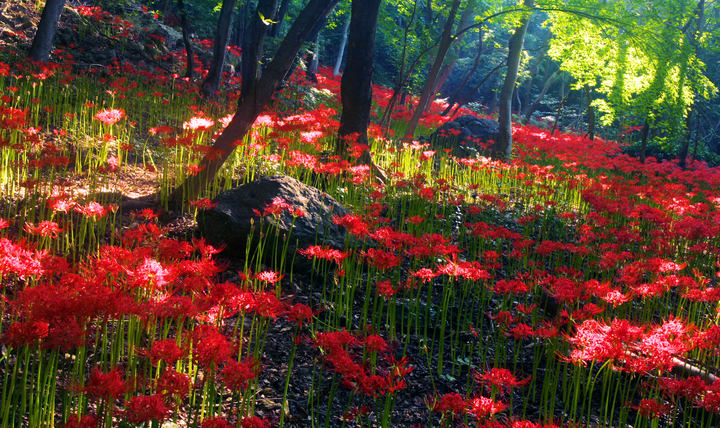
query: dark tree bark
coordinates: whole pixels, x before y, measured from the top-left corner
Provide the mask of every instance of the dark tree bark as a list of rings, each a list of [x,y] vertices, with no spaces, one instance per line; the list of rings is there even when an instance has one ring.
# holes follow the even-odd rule
[[[40,62],[47,62],[53,45],[53,40],[57,27],[58,22],[66,0],[47,0],[42,12],[40,21],[28,55],[30,59]]]
[[[234,143],[243,139],[256,119],[262,112],[276,90],[295,59],[299,50],[315,24],[320,18],[332,0],[310,0],[292,25],[274,57],[257,83],[250,86],[247,96],[240,100],[235,115],[228,125],[212,146],[213,150],[218,156],[205,156],[200,163],[201,173],[186,178],[183,184],[174,189],[171,200],[175,203],[180,203],[184,200],[196,200],[201,191],[210,183],[235,148]]]
[[[684,170],[687,168],[687,158],[689,151],[690,144],[692,139],[692,122],[693,110],[692,105],[685,119],[686,130],[678,157],[679,161],[679,167]],[[697,144],[695,147],[697,148]]]
[[[453,40],[452,32],[455,22],[455,18],[460,4],[460,0],[454,0],[451,7],[441,38],[441,40],[435,60],[428,75],[426,83],[422,90],[418,104],[414,113],[409,122],[404,135],[404,140],[412,140],[420,119],[426,108],[444,60]]]
[[[306,58],[306,78],[314,83],[319,83],[316,75],[318,70],[318,62],[319,54],[318,50],[319,44],[319,32],[313,39],[309,41],[312,46],[311,50],[308,51]]]
[[[213,54],[213,60],[209,69],[208,75],[202,85],[202,90],[205,95],[210,95],[219,90],[223,67],[225,63],[225,57],[231,29],[233,12],[236,6],[237,0],[223,0],[218,25],[216,29],[215,36]]]
[[[283,21],[288,9],[290,4],[290,0],[282,0],[277,13],[274,19],[275,23],[273,25],[270,33],[271,37],[275,38],[279,37],[282,26]]]
[[[375,46],[375,35],[377,27],[377,22],[381,0],[353,0],[352,5],[347,64],[341,82],[341,92],[342,112],[336,149],[338,154],[345,155],[347,151],[347,138],[353,134],[357,134],[357,141],[361,144],[367,144],[368,139],[367,132],[372,101],[372,77],[374,68]]]
[[[269,17],[274,16],[277,8],[278,0],[259,0],[257,7],[251,18],[249,29],[243,40],[241,61],[242,65],[242,73],[241,100],[245,98],[250,93],[250,89],[254,86],[259,74],[258,64],[262,58],[264,50],[264,42],[268,26],[260,16]]]
[[[520,24],[515,30],[509,41],[509,48],[507,65],[508,67],[505,80],[499,98],[499,137],[495,149],[495,153],[499,158],[510,159],[512,154],[512,98],[516,83],[521,55],[523,48],[524,40],[530,18],[530,14],[522,19]],[[529,8],[534,5],[534,0],[523,0],[524,6]]]
[[[187,17],[187,12],[184,6],[183,0],[177,0],[177,3],[181,19],[181,23],[183,39],[186,51],[187,63],[187,67],[185,77],[193,81],[194,58],[194,54],[193,49],[190,38],[190,34]]]
[[[594,140],[595,132],[596,120],[594,108],[592,105],[592,92],[590,87],[586,85],[585,90],[587,102],[588,126],[588,130],[587,135],[590,140]]]
[[[646,118],[644,125],[641,132],[641,147],[639,156],[640,162],[644,164],[646,159],[646,151],[650,128],[650,124],[648,119]]]

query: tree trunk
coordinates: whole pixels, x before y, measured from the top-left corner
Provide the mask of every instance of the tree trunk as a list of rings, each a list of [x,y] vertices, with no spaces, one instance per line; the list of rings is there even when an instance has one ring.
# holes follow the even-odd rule
[[[276,15],[274,19],[275,23],[272,24],[271,37],[275,38],[279,37],[282,26],[283,21],[288,9],[290,4],[290,0],[282,0],[280,6]]]
[[[454,38],[452,46],[447,56],[448,61],[443,64],[438,77],[435,83],[429,99],[427,105],[432,106],[438,94],[449,77],[456,64],[460,54],[460,45],[467,31],[465,31],[469,23],[477,4],[477,0],[468,0],[458,22],[456,34],[460,34]]]
[[[47,0],[42,12],[40,21],[28,55],[30,59],[40,62],[47,62],[53,45],[53,40],[57,27],[58,22],[66,0]]]
[[[524,40],[530,19],[530,15],[523,17],[519,25],[515,30],[509,41],[509,47],[506,77],[499,98],[499,137],[494,150],[496,155],[501,158],[510,159],[512,154],[512,96],[515,88],[518,72],[521,54],[523,49]],[[523,0],[524,7],[532,7],[535,0]]]
[[[336,148],[336,152],[345,157],[347,153],[347,138],[356,133],[358,144],[368,144],[367,130],[369,123],[370,111],[372,103],[372,77],[374,68],[375,46],[375,36],[381,0],[353,0],[351,8],[351,20],[349,32],[349,40],[347,64],[341,80],[341,95],[342,111]]]
[[[338,56],[335,63],[333,71],[333,75],[339,76],[346,45],[348,38],[348,34],[351,20],[349,16],[343,25],[342,36],[339,48],[338,49]]]
[[[189,80],[193,80],[194,58],[194,54],[193,49],[190,38],[190,34],[187,17],[187,12],[184,6],[183,0],[177,0],[177,3],[181,19],[181,23],[183,39],[186,50],[187,63],[187,67],[185,75]]]
[[[564,107],[565,104],[567,100],[569,93],[564,95],[558,107],[553,125],[550,135],[552,136],[556,130],[562,114]]]
[[[212,147],[213,155],[204,157],[200,162],[201,173],[194,176],[188,176],[183,183],[174,190],[172,196],[172,202],[179,203],[195,200],[213,179],[219,170],[234,150],[236,141],[242,141],[256,119],[264,109],[295,59],[299,50],[315,24],[321,17],[332,0],[310,0],[294,22],[280,46],[275,56],[257,83],[250,86],[247,96],[240,100],[235,115],[226,128],[216,140]]]
[[[686,129],[685,135],[682,144],[681,149],[678,155],[679,163],[679,167],[684,170],[686,169],[687,165],[687,159],[689,148],[692,138],[692,126],[693,106],[689,110],[685,119]]]
[[[252,15],[249,28],[249,32],[243,40],[241,61],[242,65],[241,100],[248,96],[251,88],[255,85],[260,73],[258,65],[262,59],[264,50],[264,42],[268,26],[261,16],[264,18],[274,16],[277,9],[278,0],[259,0],[256,10]]]
[[[251,0],[245,0],[244,4],[242,8],[239,13],[238,24],[236,30],[236,34],[234,39],[237,46],[243,46],[245,38],[249,8]],[[236,72],[241,72],[242,66],[242,62],[240,59],[236,67]]]
[[[202,90],[205,95],[210,95],[219,90],[223,67],[225,63],[226,52],[230,34],[233,12],[236,6],[237,0],[223,0],[218,25],[216,29],[213,54],[213,60],[209,69],[208,75],[202,85]]]
[[[553,73],[545,82],[541,91],[532,103],[526,108],[526,112],[524,118],[524,122],[527,123],[529,122],[532,115],[542,101],[543,98],[550,86],[560,73],[559,69]]]
[[[641,132],[641,147],[639,156],[640,158],[640,162],[644,164],[646,159],[646,150],[650,127],[649,120],[646,118],[644,125]]]
[[[596,121],[594,108],[592,105],[592,95],[591,88],[586,85],[585,88],[587,103],[588,125],[588,130],[587,135],[590,140],[594,140],[595,132]]]
[[[456,13],[460,5],[460,0],[453,0],[453,1],[441,38],[441,40],[435,60],[429,73],[425,84],[421,93],[419,101],[415,111],[407,126],[404,137],[404,140],[408,141],[413,139],[417,127],[420,119],[426,108],[429,100],[442,64],[453,40],[452,35],[452,30],[454,26]]]
[[[506,63],[502,62],[504,63],[499,64],[490,71],[473,90],[468,93],[462,100],[458,102],[456,107],[454,111],[450,116],[452,117],[456,115],[460,108],[461,108],[471,100],[473,96],[491,76],[501,68],[506,66]],[[487,114],[491,114],[498,102],[497,93],[494,93],[494,97],[487,110]]]
[[[314,83],[319,82],[316,75],[318,70],[318,58],[319,54],[318,50],[319,46],[319,33],[316,33],[314,39],[309,41],[313,49],[309,51],[306,57],[306,78]]]

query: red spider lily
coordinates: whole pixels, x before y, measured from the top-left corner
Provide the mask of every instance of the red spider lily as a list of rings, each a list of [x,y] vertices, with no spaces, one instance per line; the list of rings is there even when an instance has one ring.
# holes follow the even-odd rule
[[[196,116],[183,123],[183,129],[189,129],[193,131],[204,131],[212,127],[216,123],[211,119],[206,117],[200,116]]]
[[[343,217],[333,217],[333,222],[334,224],[346,227],[348,231],[353,235],[360,238],[364,238],[369,231],[369,227],[363,220],[356,216],[349,214]]]
[[[530,289],[529,285],[521,281],[515,280],[498,280],[494,286],[489,287],[492,291],[498,294],[508,294],[515,293],[520,294],[528,292]]]
[[[285,315],[287,317],[288,321],[297,323],[299,327],[302,327],[303,323],[319,313],[319,311],[314,313],[309,306],[302,304],[297,304],[290,306]]]
[[[325,246],[311,246],[305,249],[298,249],[297,251],[301,254],[305,256],[310,259],[315,258],[323,259],[327,260],[331,260],[341,266],[343,261],[350,256],[351,252],[349,251],[345,252]]]
[[[274,284],[281,280],[285,276],[273,271],[263,271],[255,274],[253,278],[270,284]]]
[[[373,409],[369,406],[364,404],[360,406],[351,406],[347,412],[341,416],[340,420],[346,422],[351,422],[361,416],[369,413]]]
[[[161,263],[155,260],[145,258],[143,262],[136,267],[130,275],[133,280],[133,287],[137,287],[149,289],[161,289],[165,286],[175,281],[178,275],[176,266],[171,265],[165,266]]]
[[[682,397],[692,401],[706,392],[706,382],[701,378],[696,376],[692,376],[685,379],[663,378],[658,379],[658,386],[666,395]]]
[[[509,370],[502,368],[492,368],[489,372],[483,373],[475,373],[474,375],[476,382],[483,384],[488,384],[494,387],[509,391],[513,388],[522,388],[530,382],[531,376],[528,377],[522,380],[518,380]]]
[[[669,413],[672,408],[668,403],[662,404],[653,399],[642,399],[637,406],[630,404],[626,404],[627,407],[635,409],[644,417],[653,419]]]
[[[427,268],[422,268],[417,271],[411,273],[412,276],[420,278],[424,281],[422,282],[427,282],[439,275],[432,271],[431,269]]]
[[[125,116],[125,111],[121,109],[108,109],[100,111],[95,114],[94,119],[102,122],[108,126],[110,126],[116,123],[120,120]]]
[[[86,415],[79,416],[76,414],[71,415],[66,423],[62,425],[62,428],[96,428],[101,420],[93,415],[86,414]]]
[[[29,222],[25,222],[23,229],[28,233],[39,236],[44,237],[50,237],[54,239],[67,230],[68,226],[64,227],[60,227],[57,223],[50,221],[45,220],[45,221],[40,222],[37,226]]]
[[[376,283],[376,287],[377,293],[387,299],[388,299],[398,292],[403,286],[397,287],[393,287],[393,284],[387,280],[383,280],[385,281],[380,281]]]
[[[112,204],[105,207],[95,201],[91,201],[85,206],[78,205],[73,209],[77,212],[82,214],[86,217],[93,218],[94,220],[98,220],[106,215],[110,212],[116,211],[118,207]]]
[[[271,426],[270,421],[260,418],[256,416],[248,417],[242,419],[241,428],[268,428]]]
[[[157,392],[164,397],[173,396],[179,399],[183,398],[189,394],[191,382],[190,378],[185,374],[170,369],[166,369],[157,381]]]
[[[88,332],[81,329],[76,319],[72,318],[58,323],[50,327],[48,334],[43,344],[43,349],[58,349],[64,352],[68,352],[85,345],[85,339]]]
[[[447,412],[454,416],[465,414],[466,410],[468,410],[468,404],[463,396],[457,393],[448,393],[439,398],[435,397],[429,400],[426,400],[426,404],[431,411],[437,412],[445,414]]]
[[[367,349],[373,352],[383,352],[388,349],[388,345],[382,337],[378,335],[368,335],[364,340],[365,345]]]
[[[166,339],[164,340],[157,340],[152,344],[148,355],[153,365],[157,365],[162,360],[168,365],[172,365],[185,356],[185,352],[179,347],[174,339]]]
[[[720,380],[716,380],[707,388],[705,397],[702,398],[702,400],[698,400],[697,403],[708,411],[715,413],[720,413]]]
[[[7,220],[0,218],[0,230],[6,228],[8,228],[14,222],[11,220]]]
[[[369,248],[365,254],[362,254],[369,265],[377,268],[378,270],[383,271],[394,268],[400,265],[402,258],[388,251],[378,250],[374,248]]]
[[[163,396],[159,395],[152,395],[148,396],[137,396],[133,397],[126,404],[126,409],[124,413],[125,417],[133,424],[140,424],[154,420],[161,422],[168,418],[171,409],[165,405]]]
[[[196,201],[192,201],[191,200],[190,205],[195,207],[198,209],[202,210],[206,210],[217,207],[218,204],[213,202],[207,198],[202,198]]]
[[[466,412],[473,415],[479,420],[483,420],[507,409],[508,405],[504,403],[496,401],[490,398],[482,396],[477,396],[467,400],[466,403],[467,407]]]
[[[254,309],[258,315],[267,318],[272,318],[275,320],[286,311],[287,307],[286,304],[278,300],[274,292],[265,291],[261,292],[255,293]]]
[[[216,367],[221,363],[227,361],[231,355],[232,347],[227,338],[218,331],[216,327],[209,325],[199,325],[192,334],[193,344],[193,359],[199,364],[206,367]]]
[[[229,424],[226,420],[220,417],[209,417],[204,419],[201,425],[201,428],[230,428],[234,425]]]
[[[254,380],[259,374],[261,369],[258,361],[251,359],[249,359],[242,362],[232,360],[227,362],[219,374],[219,380],[224,383],[226,387],[235,392],[244,391],[248,386],[250,381]]]
[[[80,389],[92,399],[102,399],[108,402],[112,402],[118,397],[125,394],[130,388],[128,382],[123,380],[118,367],[115,367],[107,373],[103,373],[99,368],[94,368],[91,373],[90,378],[86,385]]]
[[[3,332],[0,342],[14,348],[20,348],[25,345],[29,345],[33,343],[44,339],[49,334],[49,327],[48,323],[42,321],[26,322],[17,322],[17,321],[9,325],[6,331]]]

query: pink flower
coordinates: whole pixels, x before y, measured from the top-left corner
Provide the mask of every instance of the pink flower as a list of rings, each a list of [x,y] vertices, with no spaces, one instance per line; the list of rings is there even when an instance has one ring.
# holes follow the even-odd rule
[[[125,111],[121,109],[112,109],[108,110],[104,110],[100,111],[95,114],[94,119],[100,121],[109,126],[113,125],[120,120],[125,116]]]

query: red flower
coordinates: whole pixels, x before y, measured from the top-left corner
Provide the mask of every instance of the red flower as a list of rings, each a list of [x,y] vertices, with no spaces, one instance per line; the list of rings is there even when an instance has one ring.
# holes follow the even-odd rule
[[[450,412],[453,416],[464,414],[468,406],[463,396],[457,393],[448,393],[439,399],[435,397],[429,406],[432,411],[443,413]]]
[[[167,339],[165,340],[160,340],[153,342],[149,354],[150,359],[153,365],[157,365],[160,360],[166,361],[164,362],[170,366],[185,356],[185,352],[177,345],[175,339]]]
[[[67,226],[64,228],[60,227],[57,223],[50,221],[41,221],[37,226],[29,222],[25,222],[23,229],[28,233],[39,236],[44,237],[48,236],[54,239],[67,230]]]
[[[241,428],[270,428],[270,422],[255,416],[251,417],[247,417],[242,420],[241,424]]]
[[[155,420],[162,423],[168,416],[171,410],[164,404],[164,398],[160,395],[153,395],[149,396],[140,396],[132,397],[128,403],[125,412],[125,416],[132,424],[139,424]]]
[[[295,304],[289,308],[286,314],[288,321],[297,323],[300,328],[306,320],[310,320],[315,314],[309,306],[302,304]]]
[[[100,111],[95,114],[94,119],[100,121],[109,126],[113,125],[120,120],[125,116],[125,111],[121,109],[111,109],[105,110]]]
[[[173,370],[167,369],[157,381],[157,392],[163,396],[175,396],[182,399],[190,392],[190,378],[186,375]]]
[[[467,401],[467,413],[474,415],[477,419],[481,420],[503,411],[509,406],[504,403],[495,401],[490,398],[482,396],[478,396],[472,398]]]
[[[219,378],[229,389],[236,392],[239,391],[244,391],[247,387],[249,382],[255,379],[258,375],[260,371],[259,361],[251,359],[243,362],[240,362],[232,360],[227,362],[220,373]]]
[[[114,401],[117,397],[126,393],[129,389],[127,382],[122,380],[118,367],[114,367],[111,371],[104,373],[98,368],[94,368],[91,373],[90,379],[82,391],[88,394],[89,398],[100,398],[108,402]]]
[[[202,198],[196,201],[191,201],[190,204],[191,205],[201,210],[205,210],[213,208],[215,208],[218,204],[213,202],[207,198]]]
[[[233,426],[224,419],[220,417],[212,417],[206,418],[202,421],[201,428],[230,428]]]
[[[62,428],[94,428],[98,426],[99,420],[98,418],[91,415],[82,415],[80,417],[76,414],[71,415],[66,423],[62,425]]]
[[[193,344],[193,357],[196,362],[205,367],[217,366],[220,363],[228,360],[230,356],[232,348],[226,337],[219,332],[216,327],[209,325],[199,325],[192,334]]]
[[[478,383],[486,383],[494,387],[498,387],[502,390],[507,389],[508,391],[516,387],[521,388],[527,385],[530,381],[532,377],[528,377],[522,380],[518,380],[509,370],[502,368],[492,368],[490,371],[483,374],[479,373],[475,373],[475,378]]]

